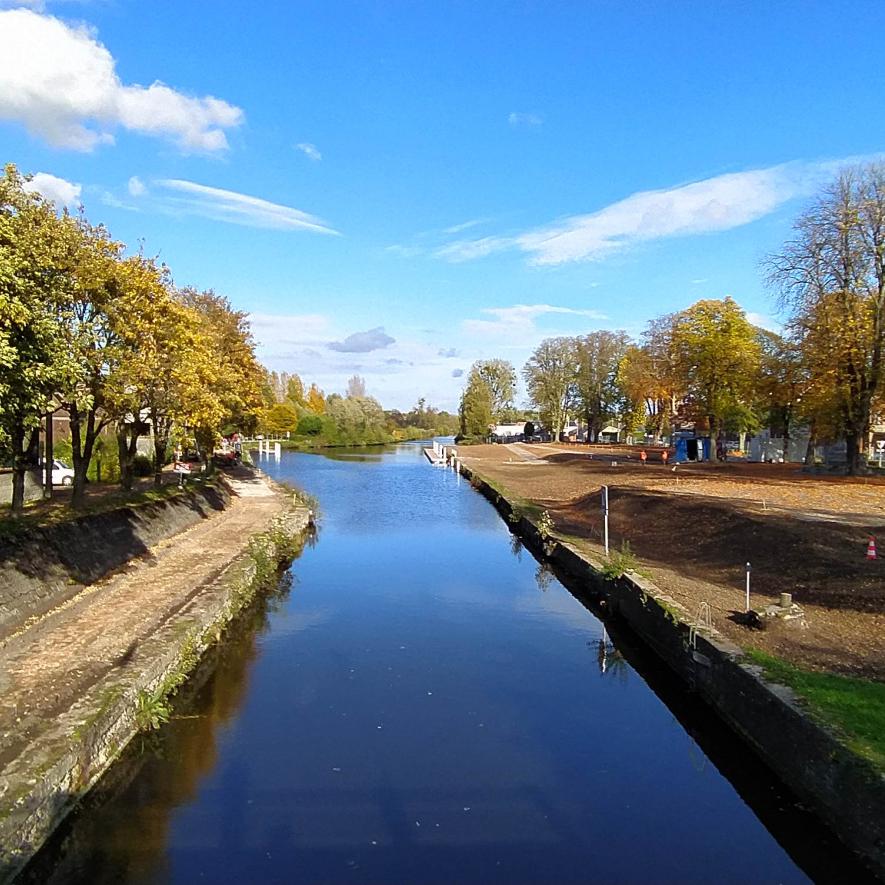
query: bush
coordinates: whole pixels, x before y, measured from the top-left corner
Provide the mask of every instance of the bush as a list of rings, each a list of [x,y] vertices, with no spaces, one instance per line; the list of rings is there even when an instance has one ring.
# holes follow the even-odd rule
[[[152,460],[147,456],[143,454],[136,454],[132,463],[132,472],[134,477],[145,477],[152,476],[154,472],[154,466]]]
[[[323,429],[323,423],[321,417],[314,415],[304,415],[297,424],[297,434],[304,435],[315,436],[320,434]]]

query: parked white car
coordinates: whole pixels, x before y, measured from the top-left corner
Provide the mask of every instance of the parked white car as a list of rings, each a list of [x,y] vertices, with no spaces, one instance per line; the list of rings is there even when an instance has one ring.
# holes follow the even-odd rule
[[[68,486],[72,485],[74,477],[74,470],[64,462],[54,458],[52,470],[52,481],[53,485],[59,485]]]

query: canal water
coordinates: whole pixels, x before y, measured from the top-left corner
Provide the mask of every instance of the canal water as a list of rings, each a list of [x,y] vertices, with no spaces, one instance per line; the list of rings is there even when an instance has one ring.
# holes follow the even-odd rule
[[[416,444],[318,455],[284,453],[280,461],[262,462],[271,476],[297,484],[321,500],[320,537],[291,567],[289,579],[247,626],[225,642],[166,728],[154,738],[138,741],[99,791],[41,854],[24,878],[40,882],[237,883],[799,882],[846,874],[841,853],[742,747],[673,685],[661,665],[609,636],[599,620],[519,546],[490,504],[450,471],[429,466]]]

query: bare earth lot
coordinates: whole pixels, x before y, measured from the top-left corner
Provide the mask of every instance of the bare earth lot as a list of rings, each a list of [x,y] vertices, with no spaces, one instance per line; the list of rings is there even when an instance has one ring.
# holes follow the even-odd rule
[[[802,473],[798,466],[742,463],[664,466],[659,450],[649,448],[646,467],[638,459],[639,448],[516,444],[463,447],[458,455],[481,475],[549,511],[557,532],[575,537],[592,551],[602,554],[602,519],[599,490],[603,483],[610,488],[610,547],[617,550],[625,539],[655,583],[695,614],[703,601],[711,605],[714,626],[739,645],[758,647],[807,667],[885,680],[885,483],[883,479],[815,476]],[[744,607],[745,562],[752,562],[752,607],[775,601],[780,591],[790,592],[807,613],[807,629],[779,624],[765,630],[752,630],[733,619]],[[881,548],[877,561],[866,560],[868,538],[875,537]]]

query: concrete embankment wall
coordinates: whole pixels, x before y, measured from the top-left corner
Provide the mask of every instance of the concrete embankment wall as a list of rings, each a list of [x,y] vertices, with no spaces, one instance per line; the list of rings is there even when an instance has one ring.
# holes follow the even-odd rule
[[[739,648],[714,631],[697,628],[697,613],[691,613],[648,580],[630,571],[618,580],[606,580],[600,570],[602,564],[563,540],[543,537],[536,527],[496,489],[463,464],[459,468],[477,490],[489,499],[536,555],[551,562],[572,579],[576,591],[594,596],[605,610],[624,621],[740,735],[802,800],[809,804],[849,848],[861,855],[880,877],[885,878],[885,777],[806,711],[789,688],[766,681],[760,667],[753,665]]]
[[[194,485],[174,497],[97,514],[90,514],[34,530],[0,541],[0,641],[29,619],[44,613],[133,559],[148,553],[150,547],[186,529],[215,512],[226,508],[230,500],[230,492],[222,482]]]
[[[232,563],[149,638],[139,643],[132,657],[114,670],[60,717],[5,770],[0,785],[0,884],[11,881],[69,812],[107,770],[134,735],[145,728],[151,712],[182,683],[206,650],[220,639],[226,627],[248,605],[263,588],[276,581],[280,564],[297,554],[309,532],[311,517],[307,507],[297,507],[277,517],[270,531],[254,537],[247,552]]]

